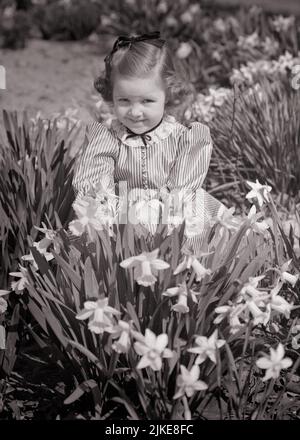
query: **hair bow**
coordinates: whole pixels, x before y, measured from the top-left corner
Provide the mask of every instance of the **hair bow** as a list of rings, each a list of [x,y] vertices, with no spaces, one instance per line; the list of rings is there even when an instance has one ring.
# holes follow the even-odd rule
[[[113,48],[109,55],[105,58],[105,62],[110,62],[113,54],[119,49],[119,48],[128,46],[130,47],[132,43],[150,40],[155,40],[160,39],[160,34],[159,30],[154,32],[140,35],[141,36],[130,36],[122,35],[118,37],[113,46]],[[162,40],[160,40],[161,44],[165,42]]]

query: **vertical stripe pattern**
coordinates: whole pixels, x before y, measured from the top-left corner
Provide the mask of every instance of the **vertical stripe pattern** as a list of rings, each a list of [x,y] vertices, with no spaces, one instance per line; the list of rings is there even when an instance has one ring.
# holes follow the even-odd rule
[[[94,122],[88,126],[85,142],[76,163],[73,185],[77,197],[82,197],[91,187],[96,185],[105,176],[109,176],[109,190],[113,192],[115,183],[126,182],[128,192],[133,191],[135,195],[148,190],[159,190],[166,187],[169,191],[188,190],[193,200],[199,199],[199,203],[196,203],[196,213],[203,223],[203,231],[208,227],[209,219],[225,208],[221,203],[201,188],[207,173],[212,151],[212,143],[209,128],[198,122],[192,123],[190,127],[186,127],[179,123],[173,117],[166,117],[158,127],[150,133],[150,139],[145,146],[140,136],[127,138],[125,127],[118,122],[110,129],[98,122]],[[188,240],[192,247],[196,250],[196,236]],[[199,234],[198,249],[200,244],[203,233]]]

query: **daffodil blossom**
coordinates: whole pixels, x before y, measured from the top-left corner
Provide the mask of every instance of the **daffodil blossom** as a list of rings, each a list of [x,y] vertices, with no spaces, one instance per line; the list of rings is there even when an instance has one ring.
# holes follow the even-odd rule
[[[283,345],[279,342],[277,349],[270,348],[270,355],[265,354],[265,356],[260,358],[256,361],[256,365],[260,368],[266,370],[264,378],[261,380],[266,381],[272,378],[276,379],[280,376],[280,370],[288,368],[293,364],[292,359],[288,358],[284,358],[284,353],[285,353]]]
[[[28,283],[28,273],[27,269],[23,267],[19,264],[19,266],[20,272],[10,272],[9,275],[17,278],[21,278],[17,281],[12,281],[11,283],[11,287],[14,292],[19,293],[23,292],[26,287]]]
[[[244,321],[247,322],[247,318],[244,314],[246,308],[247,308],[246,304],[238,304],[234,305],[232,304],[230,305],[220,306],[215,309],[215,311],[219,316],[216,317],[213,322],[216,324],[220,323],[226,316],[229,320],[230,328],[230,334],[234,334],[241,329],[245,325],[239,320],[243,318]]]
[[[188,293],[186,284],[179,284],[177,287],[169,288],[163,293],[163,296],[167,296],[171,297],[178,296],[178,302],[174,305],[172,306],[172,310],[173,310],[179,313],[187,313],[189,312],[189,308],[187,304],[187,301]]]
[[[228,230],[232,231],[236,231],[241,224],[241,222],[238,218],[233,215],[236,208],[232,207],[230,208],[225,210],[221,210],[216,217],[213,217],[210,222],[211,226],[218,224],[219,226],[219,235],[221,236],[225,233],[223,232]]]
[[[60,248],[58,244],[55,239],[56,239],[57,235],[56,231],[47,228],[45,223],[42,222],[42,228],[35,226],[33,227],[38,230],[45,234],[45,236],[40,242],[40,248],[44,248],[47,249],[51,243],[52,244],[53,244],[55,252],[59,254]]]
[[[266,325],[269,321],[271,316],[271,309],[269,305],[264,305],[266,304],[262,301],[261,303],[257,304],[256,302],[252,300],[253,301],[247,301],[246,303],[247,307],[251,313],[251,314],[253,318],[253,324],[255,325],[262,324]],[[259,306],[263,307],[266,310],[262,310]]]
[[[43,256],[47,261],[51,261],[54,257],[52,253],[47,251],[48,246],[52,243],[46,237],[38,242],[34,242],[33,245]],[[38,270],[38,266],[32,254],[32,252],[30,252],[30,253],[21,257],[22,261],[28,261],[32,263],[33,263],[33,267],[37,270]]]
[[[254,319],[253,323],[256,325],[262,323],[265,325],[269,322],[270,318],[270,308],[267,308],[267,304],[269,296],[268,292],[260,291],[256,288],[259,282],[260,281],[265,278],[264,274],[263,276],[254,277],[250,277],[248,281],[243,286],[240,293],[242,300]]]
[[[276,312],[283,313],[287,319],[288,317],[289,319],[291,311],[298,307],[291,304],[282,297],[278,295],[279,292],[283,284],[283,283],[279,281],[275,287],[271,290],[270,295],[269,304],[272,310],[275,310]]]
[[[188,57],[191,54],[192,50],[193,50],[191,45],[190,44],[185,42],[181,42],[176,52],[176,56],[180,59],[184,59]]]
[[[112,337],[114,338],[118,338],[116,337],[120,338],[112,344],[112,348],[118,353],[126,353],[128,352],[131,345],[130,333],[131,331],[131,324],[127,322],[120,320],[119,319],[117,326],[114,327],[114,331]]]
[[[200,367],[197,365],[192,366],[190,372],[184,365],[180,365],[181,374],[178,376],[176,381],[178,389],[173,398],[173,399],[177,399],[184,396],[191,397],[195,392],[204,390],[208,388],[207,384],[199,379],[200,373]]]
[[[291,258],[290,260],[285,263],[282,265],[280,270],[278,270],[280,277],[281,280],[287,282],[292,285],[293,288],[297,282],[299,278],[299,274],[295,275],[290,274],[292,273],[287,272],[287,270],[292,260]]]
[[[84,304],[84,309],[77,314],[76,318],[80,320],[84,320],[89,318],[88,329],[97,334],[101,334],[106,331],[106,332],[113,333],[113,328],[115,323],[113,317],[115,315],[120,315],[119,311],[109,306],[108,305],[108,298],[104,298],[96,301],[86,301]]]
[[[240,292],[242,296],[246,299],[249,297],[252,298],[261,297],[262,292],[260,292],[257,288],[258,284],[261,280],[265,278],[265,277],[266,276],[262,275],[261,276],[253,277],[249,277],[248,281],[244,284]]]
[[[260,234],[264,234],[269,227],[269,226],[266,221],[262,220],[264,221],[258,222],[257,220],[262,217],[261,213],[256,214],[256,206],[252,205],[247,217],[249,224],[249,225],[253,231]],[[249,229],[246,234],[248,235],[249,231]]]
[[[152,285],[156,282],[158,270],[164,270],[168,268],[169,264],[162,260],[157,258],[158,257],[159,249],[155,249],[154,251],[148,252],[144,252],[137,256],[130,257],[124,260],[120,264],[120,266],[126,269],[133,267],[134,269],[134,278],[137,282],[139,284],[147,287]]]
[[[206,275],[210,275],[212,273],[210,269],[206,269],[198,260],[196,255],[185,255],[183,260],[174,271],[174,275],[176,275],[183,271],[192,267],[196,275],[196,279],[197,281],[201,281]]]
[[[76,214],[78,218],[74,220],[69,223],[69,229],[74,235],[79,236],[86,231],[91,236],[93,236],[93,228],[97,231],[103,230],[105,226],[110,226],[114,221],[114,215],[112,210],[107,206],[100,203],[96,198],[87,195],[74,202],[73,207]]]
[[[216,350],[224,345],[226,341],[222,339],[218,339],[218,330],[216,329],[209,338],[202,336],[197,336],[195,342],[198,346],[188,349],[187,351],[192,353],[199,354],[198,355],[195,361],[195,365],[203,363],[206,360],[207,356],[212,362],[216,363]]]
[[[272,190],[272,187],[267,185],[262,185],[257,178],[255,184],[254,182],[246,181],[251,190],[246,196],[247,199],[251,199],[256,198],[260,207],[263,205],[264,201],[270,202],[268,201],[270,201],[268,193]]]
[[[174,305],[172,306],[172,310],[173,310],[180,313],[187,313],[189,312],[189,308],[187,304],[187,300],[188,296],[190,296],[193,302],[197,303],[197,296],[201,294],[200,292],[197,292],[191,289],[188,289],[186,284],[184,281],[184,283],[180,283],[177,287],[169,288],[163,293],[163,296],[173,297],[178,296],[178,302]]]
[[[162,367],[162,358],[172,358],[174,354],[170,349],[166,348],[168,341],[168,335],[163,333],[157,336],[149,329],[146,329],[144,337],[140,338],[134,344],[134,349],[138,355],[142,356],[137,366],[138,369],[142,369],[149,366],[155,371],[159,371]]]

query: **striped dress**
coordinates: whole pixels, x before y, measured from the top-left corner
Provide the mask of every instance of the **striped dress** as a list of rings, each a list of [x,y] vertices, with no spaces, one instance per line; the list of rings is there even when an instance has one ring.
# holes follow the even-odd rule
[[[94,122],[89,125],[86,134],[86,141],[76,162],[73,185],[77,199],[85,195],[92,187],[96,187],[103,177],[108,181],[107,187],[110,192],[116,192],[122,198],[126,192],[126,196],[129,203],[145,198],[145,194],[152,198],[159,190],[161,194],[180,192],[184,194],[184,200],[196,200],[196,214],[202,226],[195,237],[187,237],[188,245],[194,253],[200,253],[202,238],[210,224],[210,219],[218,215],[226,209],[224,205],[201,188],[208,170],[212,149],[212,144],[209,128],[202,123],[192,122],[189,128],[177,122],[174,117],[166,115],[158,127],[142,136],[129,134],[127,128],[114,119],[110,128],[98,122]]]

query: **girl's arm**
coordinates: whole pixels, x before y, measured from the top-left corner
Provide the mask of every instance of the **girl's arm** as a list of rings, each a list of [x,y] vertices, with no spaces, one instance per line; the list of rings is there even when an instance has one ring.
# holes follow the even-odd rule
[[[195,121],[190,128],[184,131],[179,140],[177,158],[168,178],[167,186],[173,196],[173,206],[177,207],[185,217],[193,213],[196,222],[195,233],[190,234],[189,229],[186,224],[186,231],[187,239],[186,246],[191,249],[193,253],[199,254],[201,249],[203,250],[204,238],[207,232],[211,227],[210,220],[218,215],[226,209],[224,205],[208,193],[201,187],[206,176],[208,169],[212,151],[212,142],[209,127]],[[183,204],[185,204],[183,212]],[[180,197],[177,196],[180,192]]]
[[[167,186],[170,191],[179,190],[186,190],[195,191],[201,187],[206,176],[208,169],[212,151],[212,142],[209,129],[206,125],[196,122],[191,124],[191,127],[183,132],[178,142],[178,151],[176,160],[167,181]]]
[[[115,161],[117,160],[118,150],[118,143],[109,130],[102,123],[94,122],[88,126],[84,145],[83,145],[81,153],[76,162],[74,176],[72,184],[77,198],[80,198],[96,187],[100,182],[104,180],[108,191],[112,193],[114,192],[114,175]]]

